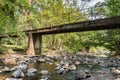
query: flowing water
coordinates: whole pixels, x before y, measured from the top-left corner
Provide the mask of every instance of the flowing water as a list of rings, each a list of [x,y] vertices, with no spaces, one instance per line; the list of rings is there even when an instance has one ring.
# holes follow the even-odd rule
[[[94,72],[91,73],[91,77],[90,78],[82,79],[80,80],[114,80],[116,77],[116,75],[111,74],[109,68],[102,67],[98,66],[95,66],[91,68],[87,65],[79,65],[77,70],[81,70],[88,69]],[[69,72],[62,75],[60,75],[55,72],[55,67],[57,66],[53,65],[52,65],[44,63],[40,63],[34,64],[36,63],[32,63],[27,67],[31,68],[35,68],[39,71],[44,70],[48,70],[51,74],[51,76],[49,80],[75,80],[75,76],[74,71],[69,71]],[[40,80],[41,76],[39,73],[38,75],[37,75],[33,77],[24,77],[23,80]],[[11,73],[4,73],[0,74],[0,80],[5,80],[5,78],[10,78],[11,77]],[[98,70],[100,70],[105,72],[105,74],[99,74],[95,72]],[[15,66],[13,65],[11,66],[10,64],[9,67]]]

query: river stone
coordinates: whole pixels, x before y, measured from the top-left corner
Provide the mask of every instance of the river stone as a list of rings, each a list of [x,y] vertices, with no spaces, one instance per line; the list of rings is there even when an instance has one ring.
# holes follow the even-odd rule
[[[57,74],[61,74],[66,70],[64,68],[61,68],[55,72],[59,73]]]
[[[45,62],[45,59],[43,58],[41,58],[37,61],[41,62]]]
[[[33,73],[37,72],[37,69],[33,68],[31,68],[26,71],[29,73]]]
[[[35,73],[29,72],[26,74],[28,77],[35,76]]]
[[[69,68],[71,70],[76,70],[76,66],[74,65],[70,65]]]
[[[85,69],[87,70],[85,70],[86,75],[87,79],[89,77],[91,77],[91,75],[90,70]]]
[[[48,80],[50,78],[47,76],[41,76],[41,79],[39,80]]]
[[[87,76],[85,72],[80,70],[81,71],[77,71],[75,76],[76,80],[80,80],[86,78]]]
[[[17,78],[23,77],[24,75],[24,74],[21,69],[19,69],[17,70],[12,73],[12,77]]]
[[[104,74],[106,72],[99,70],[96,72],[99,74]]]
[[[62,67],[60,65],[56,67],[55,70],[58,70]]]
[[[120,75],[120,70],[115,68],[111,68],[110,70],[113,74]]]
[[[44,75],[48,75],[49,73],[50,72],[46,70],[42,70],[41,72],[40,70],[40,74]]]
[[[10,72],[11,71],[9,67],[4,67],[4,72]]]
[[[17,67],[22,70],[26,70],[26,69],[28,65],[26,64],[21,64]]]
[[[0,66],[0,69],[4,68],[2,67],[4,66]]]
[[[67,62],[63,64],[65,65],[63,66],[68,67],[69,65],[69,63]]]
[[[18,66],[15,66],[11,68],[11,71],[16,71],[14,70],[18,69]]]
[[[21,78],[7,78],[4,80],[24,80]]]
[[[46,78],[44,79],[39,79],[42,80],[49,80]]]
[[[81,63],[79,61],[75,61],[75,65],[79,65]]]
[[[0,75],[2,72],[2,70],[0,70]]]
[[[113,79],[116,80],[120,80],[120,78],[116,78],[118,79]]]

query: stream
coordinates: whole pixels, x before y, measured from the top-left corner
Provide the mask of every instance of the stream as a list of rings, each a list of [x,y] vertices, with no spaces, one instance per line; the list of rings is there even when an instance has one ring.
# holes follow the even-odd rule
[[[54,64],[50,64],[46,62],[44,63],[29,63],[27,67],[28,68],[33,68],[37,69],[38,73],[39,72],[42,70],[46,70],[50,72],[50,78],[48,79],[43,79],[46,80],[116,80],[116,78],[120,77],[120,75],[118,75],[111,73],[110,68],[111,67],[96,65],[98,64],[84,64],[82,63],[76,66],[77,67],[76,70],[67,71],[66,73],[62,74],[58,74],[55,69],[56,67],[56,65]],[[76,79],[76,76],[75,71],[79,71],[80,70],[85,70],[83,71],[88,70],[90,71],[90,77],[85,78],[81,79]],[[34,76],[30,77],[26,76],[22,77],[22,80],[44,80],[42,79],[41,78],[41,74],[37,74]],[[0,80],[6,80],[6,78],[11,78],[13,72],[2,72],[4,73],[0,73]],[[3,64],[5,65],[0,65],[1,66],[6,66],[10,68],[11,68],[16,65],[14,64],[11,65],[7,64]],[[118,70],[120,67],[120,62],[118,59],[119,63]],[[20,80],[18,79],[7,79],[10,80]],[[118,78],[117,80],[119,80]]]
[[[43,70],[48,70],[51,74],[51,76],[49,80],[75,80],[75,74],[74,76],[72,71],[71,71],[67,73],[62,75],[56,74],[54,67],[55,69],[55,65],[45,64],[47,63],[37,64],[31,63],[31,65],[30,63],[28,67],[33,67],[37,69],[38,71]],[[94,71],[99,70],[107,72],[104,74],[95,73],[91,73],[91,77],[90,78],[82,79],[83,80],[114,80],[116,77],[116,75],[111,74],[109,69],[107,68],[102,67],[98,66],[94,67],[92,70]],[[0,74],[0,80],[4,80],[6,78],[11,77],[11,73],[2,73],[4,74]],[[23,80],[40,80],[40,75],[37,75],[33,77],[24,77]],[[89,66],[87,65],[80,65],[78,69],[78,70],[81,69],[89,69]]]

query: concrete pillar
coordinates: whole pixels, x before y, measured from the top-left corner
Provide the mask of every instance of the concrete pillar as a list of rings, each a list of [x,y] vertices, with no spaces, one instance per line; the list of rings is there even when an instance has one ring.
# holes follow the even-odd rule
[[[27,32],[28,38],[28,47],[27,52],[26,50],[27,55],[35,55],[35,53],[33,41],[33,35],[30,31],[28,34]]]
[[[42,49],[42,35],[38,34],[33,34],[33,39],[35,52],[36,55],[40,55],[41,53],[41,49],[42,51],[41,47]]]

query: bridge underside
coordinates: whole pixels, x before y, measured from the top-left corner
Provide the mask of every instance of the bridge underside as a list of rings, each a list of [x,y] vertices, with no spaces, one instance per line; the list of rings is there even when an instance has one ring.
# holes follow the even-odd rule
[[[26,30],[25,32],[28,36],[29,40],[28,44],[29,46],[27,47],[33,46],[34,49],[36,49],[31,52],[34,53],[36,52],[40,54],[41,50],[42,36],[43,35],[52,34],[63,33],[74,32],[89,31],[100,30],[115,29],[119,28],[120,30],[120,15],[119,17],[115,17],[103,19],[88,21],[73,23],[61,25],[50,27],[37,29],[31,30]],[[32,46],[31,44],[30,46],[31,42],[33,42]]]
[[[30,32],[34,34],[35,33],[42,34],[40,35],[51,34],[63,33],[74,32],[88,31],[99,30],[114,29],[120,28],[120,17],[112,17],[114,18],[109,18],[96,20],[88,21],[81,22],[73,23],[62,25],[55,26],[43,28],[31,30],[27,30],[25,31],[26,33]]]

